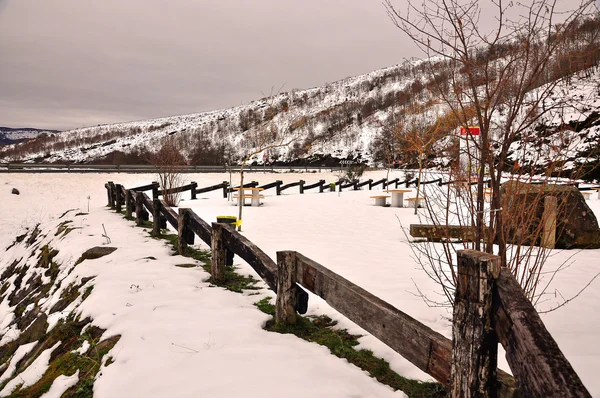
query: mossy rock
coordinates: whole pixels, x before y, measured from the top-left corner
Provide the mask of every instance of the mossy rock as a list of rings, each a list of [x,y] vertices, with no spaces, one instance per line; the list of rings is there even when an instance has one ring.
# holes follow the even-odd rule
[[[117,250],[117,247],[98,246],[87,250],[81,256],[76,263],[76,265],[79,264],[85,260],[88,260],[100,258],[110,254]]]

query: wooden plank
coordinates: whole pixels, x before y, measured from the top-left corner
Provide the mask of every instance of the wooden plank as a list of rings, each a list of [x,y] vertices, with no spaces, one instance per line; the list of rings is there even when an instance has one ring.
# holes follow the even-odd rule
[[[130,188],[131,191],[136,191],[136,192],[140,191],[141,192],[145,191],[152,190],[154,186],[153,184],[148,184],[146,185],[133,188]]]
[[[362,187],[365,186],[372,184],[373,180],[371,179],[367,179],[369,180],[366,180],[357,184],[356,187],[357,189]]]
[[[225,188],[228,186],[228,183],[224,181],[225,182],[223,182],[219,184],[207,187],[201,188],[197,188],[196,191],[197,195],[199,193],[205,193]]]
[[[449,385],[451,357],[451,344],[450,340],[384,301],[324,267],[296,252],[297,266],[297,280],[303,287],[325,299],[329,305],[372,334],[419,368],[432,376],[444,385]]]
[[[277,195],[280,195],[280,193],[287,189],[292,187],[299,186],[305,182],[301,180],[300,181],[280,186],[277,189]]]
[[[159,196],[162,196],[170,194],[180,193],[193,190],[194,184],[190,183],[192,184],[184,185],[186,186],[177,187],[165,190],[159,190],[158,193]]]
[[[189,223],[189,227],[195,234],[199,236],[200,239],[210,247],[212,243],[212,238],[213,228],[206,222],[202,219],[195,213],[191,211]]]
[[[304,190],[308,190],[313,189],[319,187],[319,188],[323,186],[325,184],[325,180],[319,180],[318,182],[313,184],[307,185],[304,186]]]
[[[178,230],[178,214],[170,207],[168,205],[163,199],[160,199],[161,208],[161,212],[165,217],[168,223],[176,230]]]
[[[592,397],[540,319],[539,315],[525,295],[518,283],[507,268],[503,268],[497,280],[495,292],[494,328],[506,352],[506,358],[515,378],[518,388],[525,397]]]
[[[264,190],[275,188],[282,185],[283,183],[283,181],[279,180],[274,181],[276,182],[269,183],[258,187],[261,188]]]
[[[458,275],[453,313],[453,327],[451,380],[452,382],[451,397],[496,397],[498,339],[492,327],[492,302],[494,283],[500,271],[501,265],[500,257],[472,250],[458,250],[457,255],[457,271]]]
[[[223,239],[227,247],[250,265],[260,276],[267,284],[271,290],[277,292],[277,266],[275,262],[252,242],[235,230],[230,226],[226,224],[222,224],[223,228]]]

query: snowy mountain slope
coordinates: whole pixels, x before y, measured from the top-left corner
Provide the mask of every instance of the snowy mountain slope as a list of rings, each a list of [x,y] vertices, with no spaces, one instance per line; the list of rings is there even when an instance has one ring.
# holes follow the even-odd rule
[[[158,150],[165,138],[172,138],[189,164],[224,164],[229,157],[231,162],[238,162],[246,155],[257,151],[257,137],[266,131],[272,134],[273,141],[294,140],[291,144],[255,154],[249,162],[289,162],[306,161],[325,162],[324,158],[353,159],[374,163],[380,161],[374,150],[374,143],[386,128],[386,123],[401,112],[408,114],[407,119],[423,118],[433,121],[449,114],[448,107],[436,97],[424,62],[413,60],[405,63],[307,90],[294,90],[258,100],[242,106],[202,113],[83,128],[4,147],[0,152],[0,161],[27,161],[97,163],[147,163],[151,153]],[[548,105],[554,100],[569,98],[569,102],[546,116],[524,142],[518,141],[511,146],[510,160],[516,163],[542,168],[552,159],[560,158],[567,169],[598,150],[597,143],[600,107],[599,71],[591,69],[572,76],[556,88],[556,96],[550,99]],[[430,159],[430,165],[448,166],[450,159],[439,151],[434,159]],[[449,125],[447,134],[452,134],[455,126]],[[502,115],[498,115],[497,124],[502,125]]]
[[[4,127],[0,126],[0,145],[4,145],[17,143],[25,140],[34,138],[38,137],[43,134],[54,134],[60,132],[57,130],[47,130],[31,128],[12,128]]]

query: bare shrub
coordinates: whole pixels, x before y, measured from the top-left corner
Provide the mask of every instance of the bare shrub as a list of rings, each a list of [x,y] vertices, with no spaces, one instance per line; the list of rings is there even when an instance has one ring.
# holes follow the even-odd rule
[[[163,197],[166,203],[170,206],[177,206],[181,197],[181,193],[168,192],[172,189],[183,185],[183,177],[180,171],[180,166],[185,165],[185,159],[173,138],[169,136],[162,141],[161,148],[151,156],[151,162],[156,168],[158,175],[158,180],[161,188],[164,192]]]

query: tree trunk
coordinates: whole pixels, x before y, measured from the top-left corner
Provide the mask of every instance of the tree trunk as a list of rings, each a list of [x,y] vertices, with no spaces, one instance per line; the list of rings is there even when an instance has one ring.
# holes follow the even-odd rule
[[[419,175],[417,183],[417,188],[415,204],[414,210],[414,214],[417,215],[417,211],[419,203],[419,196],[420,188],[422,177],[422,162],[421,155],[419,155]]]
[[[243,195],[244,191],[243,189],[244,183],[244,168],[245,162],[242,162],[241,168],[240,171],[240,189],[238,192],[238,209],[239,207],[238,214],[238,231],[242,231],[241,225],[242,219],[242,212],[244,201]]]

